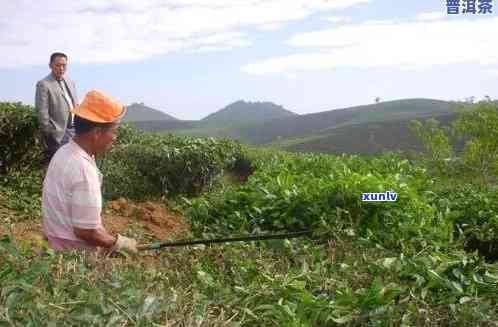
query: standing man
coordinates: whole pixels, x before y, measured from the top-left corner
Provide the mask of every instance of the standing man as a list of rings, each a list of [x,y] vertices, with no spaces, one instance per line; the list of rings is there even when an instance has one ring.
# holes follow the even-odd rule
[[[78,104],[75,83],[64,76],[67,69],[67,56],[63,53],[56,52],[51,55],[49,66],[52,72],[43,79],[37,82],[36,88],[35,107],[38,111],[42,134],[46,149],[46,160],[49,161],[60,146],[68,142],[74,135],[73,116],[70,111]]]
[[[89,249],[103,248],[109,251],[118,250],[125,250],[136,253],[136,240],[119,235],[113,236],[107,232],[103,226],[101,217],[102,205],[102,196],[101,191],[102,175],[96,165],[94,158],[108,151],[117,138],[117,132],[120,120],[124,115],[126,111],[125,107],[117,101],[98,91],[90,91],[85,97],[82,104],[73,110],[75,117],[75,137],[57,151],[50,162],[43,185],[42,202],[43,230],[51,248],[56,250]]]

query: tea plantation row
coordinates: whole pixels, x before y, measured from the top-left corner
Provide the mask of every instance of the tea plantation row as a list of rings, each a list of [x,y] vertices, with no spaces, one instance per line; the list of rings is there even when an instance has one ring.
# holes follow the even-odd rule
[[[215,237],[239,234],[310,229],[313,237],[298,240],[261,242],[165,250],[152,256],[95,260],[82,253],[38,253],[34,244],[4,235],[0,243],[0,324],[18,326],[62,325],[75,326],[157,326],[162,325],[197,326],[333,326],[342,324],[376,326],[495,325],[498,321],[498,265],[484,258],[492,259],[497,228],[498,196],[492,186],[459,183],[457,177],[449,183],[440,183],[422,167],[393,154],[372,158],[286,153],[273,150],[247,149],[229,140],[181,138],[169,135],[145,134],[123,125],[116,148],[99,162],[103,171],[105,199],[123,196],[134,199],[161,198],[180,206],[191,223],[193,236]],[[42,173],[39,146],[32,141],[36,136],[36,116],[29,106],[0,103],[0,149],[10,152],[4,157],[0,185],[0,209],[6,208],[9,214],[0,214],[3,225],[40,219],[39,208]],[[257,169],[246,184],[225,183],[221,177],[239,156],[249,156]],[[396,202],[362,202],[362,192],[397,192]]]

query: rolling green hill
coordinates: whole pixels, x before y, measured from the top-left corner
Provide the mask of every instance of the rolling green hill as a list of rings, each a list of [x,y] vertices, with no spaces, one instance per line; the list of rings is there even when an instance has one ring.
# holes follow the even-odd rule
[[[151,132],[166,132],[175,133],[179,130],[187,130],[195,127],[199,123],[196,121],[172,120],[153,120],[149,121],[127,121],[136,127],[144,131]]]
[[[142,103],[133,103],[127,107],[127,112],[123,118],[123,122],[134,122],[155,121],[177,121],[178,119],[159,110],[146,106]]]
[[[227,137],[242,140],[243,136],[239,131],[256,127],[263,123],[287,117],[299,116],[298,115],[280,106],[270,102],[248,102],[241,100],[229,105],[218,111],[207,116],[201,120],[197,121],[185,121],[177,120],[173,121],[157,120],[152,119],[148,121],[133,122],[133,124],[143,130],[151,132],[169,132],[182,135],[201,137]]]
[[[267,122],[276,119],[298,116],[298,115],[280,106],[270,102],[248,102],[241,100],[239,100],[214,113],[211,114],[201,120],[202,124],[205,126],[219,126],[236,125],[261,122]]]
[[[450,108],[456,103],[444,101],[428,99],[404,99],[374,104],[334,110],[310,114],[268,122],[255,127],[245,128],[240,131],[242,137],[241,140],[252,144],[268,144],[277,140],[291,138],[302,137],[325,133],[329,130],[341,127],[345,127],[365,123],[381,122],[405,119],[413,119],[430,115],[438,115],[452,112]]]
[[[157,132],[169,132],[181,135],[197,136],[224,137],[236,139],[244,143],[256,145],[275,145],[286,149],[300,151],[311,151],[333,153],[352,153],[371,154],[389,150],[421,149],[419,141],[412,135],[407,126],[410,120],[434,117],[440,117],[444,120],[450,120],[454,113],[452,108],[458,103],[431,99],[403,99],[398,100],[302,115],[293,114],[287,111],[275,111],[276,105],[265,103],[256,103],[259,111],[264,109],[271,112],[259,115],[260,119],[266,116],[266,121],[251,120],[246,115],[249,111],[246,102],[240,101],[232,104],[200,121],[152,122],[134,123],[139,127],[145,130]]]
[[[422,144],[419,139],[415,137],[408,127],[410,122],[413,118],[406,119],[380,122],[370,123],[362,123],[339,127],[330,130],[326,133],[318,134],[300,138],[286,139],[275,142],[273,145],[292,151],[307,152],[313,152],[337,154],[345,153],[350,154],[358,154],[373,155],[388,151],[419,152],[423,151]],[[449,113],[435,116],[431,115],[417,117],[420,121],[433,117],[437,119],[443,125],[447,125],[456,118],[457,113]]]

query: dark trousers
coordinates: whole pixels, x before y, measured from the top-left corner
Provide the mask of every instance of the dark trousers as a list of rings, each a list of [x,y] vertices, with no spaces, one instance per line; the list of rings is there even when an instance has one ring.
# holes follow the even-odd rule
[[[75,133],[74,128],[66,128],[65,133],[61,141],[62,142],[57,142],[56,140],[49,136],[45,138],[46,147],[45,154],[45,159],[47,164],[48,164],[53,156],[60,147],[67,143],[74,137]]]

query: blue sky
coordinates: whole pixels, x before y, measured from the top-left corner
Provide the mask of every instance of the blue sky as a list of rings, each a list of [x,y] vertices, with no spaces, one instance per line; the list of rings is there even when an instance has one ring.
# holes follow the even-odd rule
[[[446,0],[395,1],[391,0],[226,0],[56,1],[0,0],[0,54],[0,101],[20,101],[33,105],[35,82],[49,73],[48,58],[53,51],[64,51],[69,57],[68,75],[76,82],[80,101],[88,90],[98,89],[113,96],[125,104],[141,102],[182,119],[199,119],[239,99],[250,101],[271,101],[297,113],[302,114],[372,103],[377,96],[384,100],[418,97],[452,100],[459,100],[472,96],[498,98],[498,0],[493,0],[493,14],[469,15],[446,15]]]

